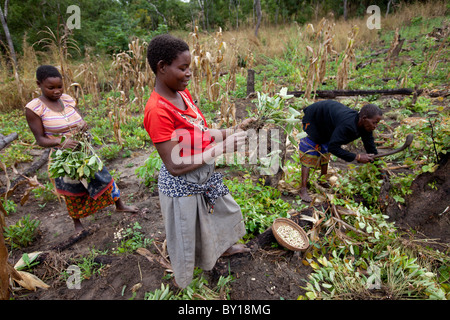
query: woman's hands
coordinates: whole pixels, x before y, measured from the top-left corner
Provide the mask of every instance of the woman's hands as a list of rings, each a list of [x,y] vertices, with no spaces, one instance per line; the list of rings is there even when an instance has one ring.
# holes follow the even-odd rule
[[[67,137],[64,141],[59,144],[59,147],[63,149],[72,149],[72,150],[76,149],[79,144],[79,142],[75,140],[68,138]]]
[[[223,143],[218,143],[215,147],[217,151],[217,155],[216,156],[227,153],[231,153],[240,150],[240,149],[245,143],[245,141],[247,137],[247,132],[245,131],[237,131],[237,132],[227,137]]]
[[[252,117],[253,118],[248,118],[246,119],[241,123],[237,126],[237,130],[246,130],[255,122],[257,122],[257,119]]]
[[[71,132],[78,133],[86,132],[88,129],[87,123],[83,120],[85,119],[81,119],[81,121],[75,124],[70,127]]]
[[[232,134],[229,133],[235,131],[232,129],[211,129],[210,132],[214,139],[215,143],[211,144],[211,147],[206,149],[203,153],[190,156],[180,157],[180,147],[177,141],[171,140],[154,144],[163,162],[170,173],[175,176],[181,175],[194,170],[203,165],[213,163],[216,158],[227,153],[232,153],[241,150],[245,145],[247,137],[247,131],[242,131],[258,119],[254,118],[248,118],[236,127],[236,131]]]
[[[30,128],[32,132],[35,137],[37,144],[43,147],[58,147],[66,149],[75,149],[78,145],[78,141],[73,139],[67,138],[61,143],[60,139],[50,138],[45,134],[41,118],[29,109],[25,110],[26,119]],[[88,128],[87,124],[83,119],[75,125],[71,126],[71,132],[73,133],[86,131]]]
[[[78,123],[70,127],[72,133],[76,134],[86,132],[88,129],[87,123],[82,119],[81,122]],[[61,142],[59,146],[64,149],[76,149],[79,144],[80,143],[76,140],[70,138],[66,138],[63,142]]]
[[[229,136],[224,140],[211,145],[211,147],[205,149],[203,153],[196,154],[191,156],[180,156],[180,146],[178,141],[170,140],[159,143],[155,143],[155,146],[163,162],[170,173],[175,176],[181,175],[194,170],[206,164],[214,163],[215,159],[223,154],[237,151],[244,145],[247,135],[246,131],[239,131]]]

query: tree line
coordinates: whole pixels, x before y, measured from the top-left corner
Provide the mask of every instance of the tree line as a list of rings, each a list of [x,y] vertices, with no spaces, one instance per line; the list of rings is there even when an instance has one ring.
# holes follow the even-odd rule
[[[21,52],[25,34],[29,44],[34,44],[39,47],[38,41],[44,36],[40,32],[48,27],[56,34],[65,26],[72,13],[67,13],[67,8],[74,5],[79,7],[80,29],[71,29],[71,35],[83,51],[84,47],[93,47],[98,52],[111,53],[126,50],[131,37],[135,36],[148,40],[156,34],[173,30],[183,30],[192,31],[196,25],[203,31],[214,31],[220,26],[223,30],[254,26],[256,35],[259,24],[270,25],[284,24],[296,21],[299,25],[332,13],[336,18],[361,16],[365,15],[367,7],[374,4],[379,6],[382,12],[388,10],[393,11],[400,0],[266,0],[95,0],[4,0],[4,4],[0,4],[0,19],[3,29],[0,33],[1,44],[0,49],[3,53],[14,48],[16,52]],[[414,0],[403,0],[403,2],[411,2]]]

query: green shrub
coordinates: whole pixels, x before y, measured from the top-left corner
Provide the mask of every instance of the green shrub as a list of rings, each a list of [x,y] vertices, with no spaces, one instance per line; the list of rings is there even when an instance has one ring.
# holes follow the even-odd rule
[[[271,226],[274,220],[279,217],[288,217],[288,212],[291,207],[289,203],[281,199],[281,192],[277,189],[270,187],[260,183],[253,184],[253,183],[250,177],[243,181],[239,181],[237,177],[232,180],[225,180],[224,182],[228,187],[235,200],[240,207],[244,218],[246,230],[249,235],[261,233]]]
[[[157,180],[157,175],[163,163],[156,150],[150,154],[149,158],[145,161],[143,165],[139,167],[135,170],[137,177],[141,179],[147,187],[153,189]]]
[[[5,240],[9,243],[12,248],[21,248],[26,247],[32,243],[35,239],[38,227],[40,225],[40,221],[36,219],[31,219],[29,214],[22,218],[15,224],[8,227],[4,229]]]
[[[6,211],[6,214],[9,215],[12,213],[15,213],[17,209],[17,205],[16,204],[13,200],[7,199],[4,201],[2,201],[3,206]]]

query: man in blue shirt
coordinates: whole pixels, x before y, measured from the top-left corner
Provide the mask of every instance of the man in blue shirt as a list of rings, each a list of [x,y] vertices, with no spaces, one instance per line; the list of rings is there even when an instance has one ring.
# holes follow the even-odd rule
[[[322,175],[326,175],[330,156],[332,154],[348,162],[355,161],[362,163],[367,163],[374,160],[373,156],[378,153],[374,141],[373,132],[382,118],[382,112],[376,105],[370,104],[363,106],[359,112],[355,111],[344,105],[336,101],[330,100],[324,100],[312,104],[304,109],[303,126],[303,130],[309,135],[300,141],[299,147],[300,151],[300,161],[302,165],[302,182],[300,193],[301,199],[309,203],[311,199],[307,192],[307,184],[309,177],[310,168],[314,169],[320,166]],[[341,147],[361,137],[367,154],[355,154],[345,150]]]

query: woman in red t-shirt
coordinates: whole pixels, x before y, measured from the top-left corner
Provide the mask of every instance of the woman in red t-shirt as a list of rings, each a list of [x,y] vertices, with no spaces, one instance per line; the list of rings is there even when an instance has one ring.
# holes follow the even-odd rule
[[[202,113],[195,105],[187,88],[191,75],[190,69],[191,57],[188,45],[184,41],[166,34],[154,38],[149,45],[147,55],[148,62],[156,76],[155,88],[146,104],[144,120],[144,125],[152,140],[163,162],[158,181],[160,203],[165,224],[167,245],[172,267],[177,284],[183,288],[191,283],[195,265],[206,270],[211,270],[220,256],[250,251],[243,245],[236,244],[245,234],[245,228],[240,208],[223,185],[221,174],[214,172],[214,159],[227,152],[234,152],[245,143],[246,131],[229,129],[223,130],[209,129]],[[241,124],[243,127],[253,120],[248,119]]]

